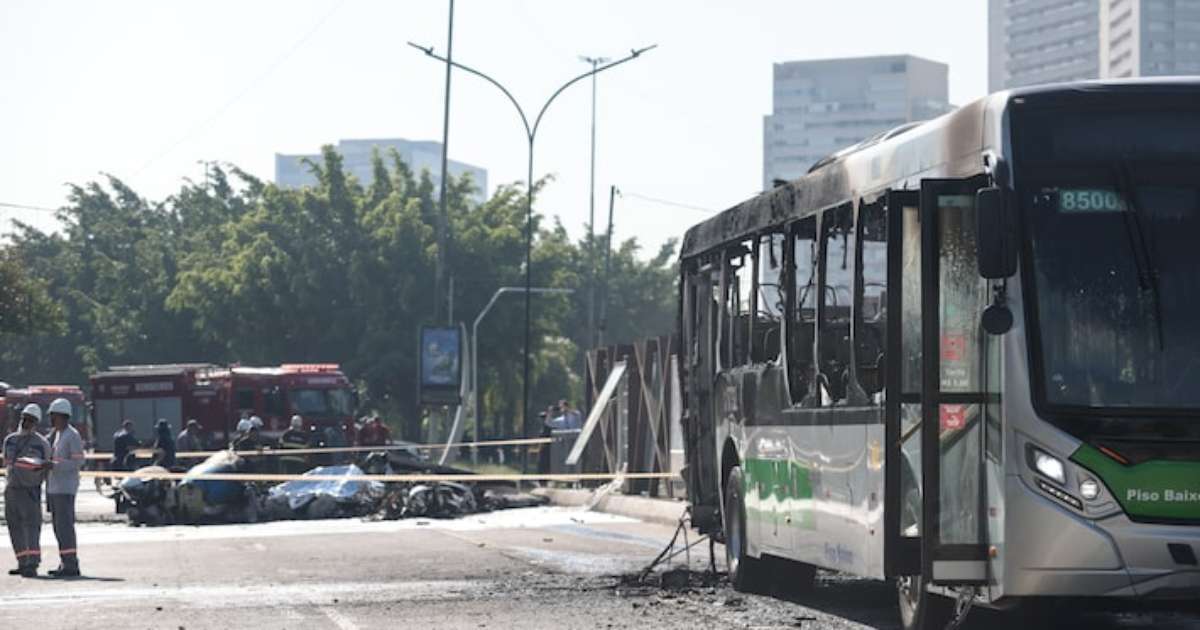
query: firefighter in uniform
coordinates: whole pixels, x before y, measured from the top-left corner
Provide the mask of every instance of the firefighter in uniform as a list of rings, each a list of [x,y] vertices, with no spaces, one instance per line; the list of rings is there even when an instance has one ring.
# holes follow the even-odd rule
[[[35,430],[42,417],[41,408],[31,403],[22,410],[19,429],[5,438],[3,445],[3,452],[7,476],[5,492],[5,514],[12,547],[18,563],[18,568],[8,571],[10,575],[20,575],[24,577],[35,577],[40,563],[40,535],[42,522],[41,499],[41,488],[51,457],[51,445]]]
[[[308,436],[303,428],[303,418],[299,415],[294,415],[291,419],[290,428],[281,435],[279,442],[280,449],[287,450],[304,449],[308,448]],[[307,463],[305,457],[301,455],[283,455],[280,459],[284,472],[290,474],[298,474],[304,472],[307,468]]]
[[[52,514],[52,525],[57,540],[60,559],[59,569],[49,571],[51,575],[57,577],[76,577],[80,575],[76,548],[75,515],[75,500],[80,478],[79,472],[85,460],[82,440],[79,433],[70,423],[72,408],[67,400],[59,398],[50,403],[48,410],[54,430],[51,442],[52,464],[47,481],[46,496],[47,505]]]

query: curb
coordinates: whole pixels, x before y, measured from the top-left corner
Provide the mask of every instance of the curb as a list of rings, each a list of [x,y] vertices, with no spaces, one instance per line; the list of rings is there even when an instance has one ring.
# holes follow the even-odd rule
[[[643,521],[676,526],[688,507],[686,501],[611,494],[600,498],[593,509],[605,513],[629,517]],[[588,505],[593,501],[594,493],[589,490],[550,488],[539,488],[534,490],[533,494],[548,497],[552,504],[571,507]]]

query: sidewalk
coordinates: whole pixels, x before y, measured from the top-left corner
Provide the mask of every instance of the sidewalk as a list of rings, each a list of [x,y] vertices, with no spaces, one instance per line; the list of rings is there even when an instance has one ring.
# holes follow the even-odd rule
[[[672,499],[622,495],[613,493],[601,497],[593,509],[600,512],[624,516],[644,521],[676,526],[688,506],[685,501]],[[537,488],[533,493],[548,497],[552,504],[564,506],[582,506],[590,504],[594,499],[594,491],[556,488]]]

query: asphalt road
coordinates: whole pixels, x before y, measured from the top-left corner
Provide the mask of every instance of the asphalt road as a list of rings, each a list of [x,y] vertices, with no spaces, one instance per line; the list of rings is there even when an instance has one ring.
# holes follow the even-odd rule
[[[823,574],[820,587],[801,604],[770,597],[741,595],[723,584],[667,589],[628,581],[670,540],[671,528],[572,508],[530,508],[469,517],[461,520],[373,522],[342,520],[148,529],[108,523],[87,523],[80,526],[81,563],[86,577],[76,580],[28,579],[0,575],[0,627],[73,628],[332,628],[340,630],[391,627],[434,628],[784,628],[823,629],[896,627],[893,589],[882,583]],[[1199,629],[1200,620],[1178,616],[1077,616],[1069,627]],[[1010,628],[1007,618],[986,614],[974,616],[968,628]],[[58,561],[49,527],[44,532],[45,571]],[[707,548],[696,547],[691,560],[698,570],[707,563]],[[11,558],[6,539],[0,546],[4,558]]]

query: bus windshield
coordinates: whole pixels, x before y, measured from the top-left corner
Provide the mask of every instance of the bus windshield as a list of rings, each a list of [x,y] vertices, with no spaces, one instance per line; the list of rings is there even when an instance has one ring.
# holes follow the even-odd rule
[[[1048,404],[1106,409],[1200,409],[1200,326],[1195,325],[1200,306],[1200,186],[1194,176],[1165,174],[1179,165],[1159,167],[1137,162],[1065,169],[1038,169],[1036,178],[1025,187],[1025,200],[1032,236],[1033,266],[1044,391]]]
[[[327,389],[306,388],[302,389],[291,389],[288,393],[289,400],[293,413],[309,416],[348,416],[352,414],[352,398],[350,392],[345,389]]]

